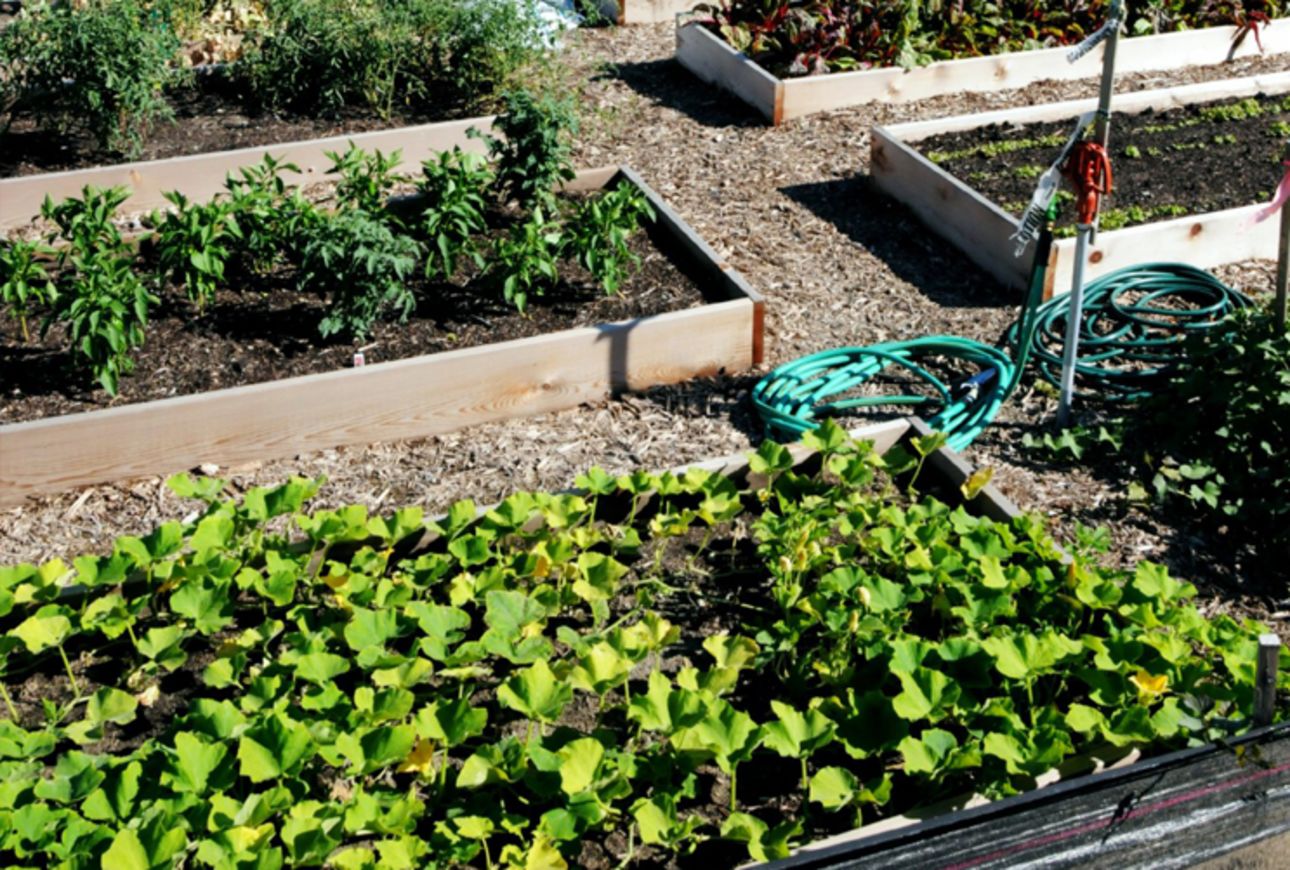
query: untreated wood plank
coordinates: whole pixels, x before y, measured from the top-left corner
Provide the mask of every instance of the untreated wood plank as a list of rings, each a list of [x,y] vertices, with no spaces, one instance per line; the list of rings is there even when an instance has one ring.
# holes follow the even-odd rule
[[[719,86],[737,96],[773,123],[779,123],[780,100],[783,84],[743,54],[737,51],[696,23],[678,26],[676,60],[705,82]]]
[[[704,0],[599,0],[598,9],[603,17],[620,25],[651,24],[672,21],[679,15],[690,11]]]
[[[1263,206],[1253,205],[1221,211],[1144,224],[1098,234],[1096,244],[1090,245],[1085,270],[1085,280],[1091,280],[1123,267],[1147,261],[1183,262],[1204,269],[1249,259],[1270,259],[1276,257],[1279,245],[1277,221],[1271,220],[1256,224],[1253,219]],[[1061,239],[1054,242],[1047,279],[1046,297],[1069,291],[1075,252],[1075,239]]]
[[[1066,59],[1067,48],[1042,49],[938,62],[908,70],[892,67],[779,80],[698,24],[682,24],[678,30],[677,59],[699,77],[731,91],[776,124],[810,114],[877,101],[894,102],[917,100],[951,93],[995,91],[1018,88],[1043,80],[1072,80],[1099,75],[1103,46],[1098,47],[1072,65]],[[1234,52],[1231,45],[1235,27],[1217,27],[1121,40],[1117,57],[1117,71],[1123,73],[1176,69],[1194,65],[1222,63],[1232,57],[1248,57],[1259,52],[1256,43],[1248,36]],[[1261,31],[1266,55],[1290,52],[1290,28],[1273,26]]]
[[[1116,93],[1111,107],[1114,114],[1134,114],[1150,109],[1161,111],[1194,103],[1257,95],[1261,93],[1280,93],[1290,90],[1290,74],[1285,72],[1210,81],[1161,89]],[[1097,97],[1033,105],[889,125],[888,132],[906,142],[914,142],[944,133],[960,132],[988,125],[1004,125],[1041,123],[1071,119],[1097,107]]]
[[[0,504],[14,504],[27,496],[97,482],[174,472],[206,462],[228,465],[343,445],[427,436],[482,422],[561,409],[603,397],[614,390],[639,388],[745,368],[752,357],[752,301],[734,300],[679,312],[400,361],[50,419],[0,427]]]
[[[349,142],[370,151],[378,149],[387,154],[401,149],[405,167],[414,167],[437,152],[457,147],[482,154],[485,149],[483,141],[466,136],[469,128],[490,129],[494,118],[490,116],[372,132],[269,145],[197,155],[19,177],[0,180],[0,229],[24,225],[36,216],[46,195],[56,200],[79,194],[87,184],[98,187],[125,186],[134,191],[124,207],[128,210],[146,211],[167,205],[162,193],[175,190],[201,202],[224,190],[225,177],[240,167],[254,165],[267,153],[298,165],[301,175],[286,174],[287,182],[309,184],[322,180],[331,164],[324,152],[347,150]]]
[[[1025,287],[1032,256],[1018,258],[1014,256],[1014,244],[1008,238],[1016,229],[1017,221],[962,181],[943,170],[883,127],[875,126],[871,132],[871,176],[878,189],[905,204],[933,231],[952,242],[970,258],[1007,287]]]

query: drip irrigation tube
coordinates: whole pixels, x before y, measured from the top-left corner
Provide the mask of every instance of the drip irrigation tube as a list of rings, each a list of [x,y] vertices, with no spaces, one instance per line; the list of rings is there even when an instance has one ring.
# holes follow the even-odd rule
[[[757,384],[751,398],[771,437],[793,441],[826,417],[863,408],[902,406],[920,408],[929,426],[948,435],[951,449],[964,451],[992,421],[1020,381],[1030,357],[1034,355],[1040,377],[1055,385],[1059,382],[1069,299],[1067,293],[1042,302],[1051,235],[1046,226],[1040,235],[1026,301],[1016,322],[1005,333],[1002,347],[954,336],[939,336],[822,351],[779,366]],[[1077,371],[1082,396],[1127,402],[1149,396],[1154,383],[1180,362],[1185,337],[1216,328],[1230,312],[1250,306],[1249,298],[1203,271],[1182,263],[1154,263],[1120,269],[1089,284],[1080,329],[1080,345],[1084,350]],[[922,393],[846,396],[852,391],[892,368],[930,388]],[[935,359],[976,367],[974,374],[952,385],[931,372],[925,362]]]

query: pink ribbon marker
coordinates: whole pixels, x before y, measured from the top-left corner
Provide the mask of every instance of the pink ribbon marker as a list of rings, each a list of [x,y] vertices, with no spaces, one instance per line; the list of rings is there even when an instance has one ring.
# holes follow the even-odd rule
[[[1278,212],[1282,206],[1290,197],[1290,160],[1286,160],[1281,162],[1286,169],[1274,195],[1272,202],[1257,212],[1253,219],[1249,223],[1249,225],[1260,223]]]

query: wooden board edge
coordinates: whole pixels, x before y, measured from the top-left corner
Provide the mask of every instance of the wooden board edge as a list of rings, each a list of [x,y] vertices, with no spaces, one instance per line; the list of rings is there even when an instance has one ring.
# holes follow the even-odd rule
[[[703,29],[709,40],[693,39],[683,52],[681,30],[679,26],[676,58],[704,80],[722,84],[777,125],[806,115],[879,101],[906,102],[964,91],[987,92],[1014,89],[1045,80],[1067,80],[1094,77],[1100,73],[1101,45],[1074,65],[1066,62],[1067,47],[1021,51],[980,57],[941,61],[907,70],[892,67],[780,79],[761,68],[732,47]],[[1233,58],[1230,46],[1236,27],[1226,26],[1129,38],[1120,41],[1116,70],[1121,73],[1169,70],[1224,63]],[[752,72],[745,77],[734,71],[735,59],[741,59],[774,84],[772,105],[767,106],[765,98],[747,93],[753,82]],[[1264,56],[1290,52],[1290,34],[1282,35],[1287,28],[1267,27],[1263,32]],[[1248,57],[1259,52],[1247,36],[1234,57]],[[702,70],[720,66],[729,68],[723,77]],[[912,129],[906,138],[922,138]],[[711,41],[702,52],[695,46]],[[1180,87],[1204,88],[1207,83]]]
[[[465,132],[472,128],[486,129],[492,126],[495,116],[481,116],[451,121],[249,147],[230,150],[0,179],[0,230],[26,225],[39,215],[40,206],[46,195],[56,200],[81,193],[84,186],[108,187],[123,184],[133,191],[126,209],[143,212],[167,205],[161,193],[177,189],[191,199],[205,200],[222,190],[225,176],[239,167],[254,165],[268,153],[299,165],[302,173],[286,177],[291,185],[314,183],[324,175],[329,164],[324,152],[345,149],[350,142],[369,150],[403,151],[405,165],[414,165],[434,153],[456,146],[469,151],[482,152],[487,145]]]
[[[777,105],[782,99],[781,82],[742,53],[735,50],[697,23],[682,21],[677,25],[675,59],[690,72],[705,82],[718,86],[737,96],[773,124],[777,123]]]
[[[1008,287],[1025,287],[1034,255],[1015,257],[1008,237],[1018,228],[1018,221],[964,182],[942,169],[880,124],[871,129],[870,176],[878,189],[907,207],[930,229],[954,244],[975,263]]]
[[[644,193],[649,200],[655,212],[657,225],[664,229],[680,246],[689,258],[692,265],[699,267],[703,280],[713,282],[722,297],[732,299],[748,299],[758,304],[764,304],[764,296],[753,288],[739,271],[735,269],[722,257],[632,168],[624,166],[617,169],[620,174]]]
[[[563,409],[606,396],[619,389],[636,389],[749,367],[752,357],[751,326],[754,303],[743,298],[649,317],[409,359],[0,427],[0,506],[20,503],[30,496],[92,484],[176,472],[208,461],[226,465],[293,456],[314,450],[431,436],[478,423]]]
[[[1146,261],[1137,252],[1151,250],[1149,261],[1183,262],[1204,269],[1249,259],[1275,259],[1278,247],[1277,221],[1273,218],[1256,225],[1255,218],[1266,205],[1254,204],[1225,210],[1148,223],[1111,231],[1098,232],[1096,243],[1090,246],[1085,267],[1086,280],[1092,281],[1118,269]],[[1049,277],[1047,298],[1070,291],[1076,239],[1064,238],[1054,241],[1050,262],[1052,273]]]
[[[705,0],[616,0],[620,11],[617,18],[617,24],[627,26],[656,24],[674,21],[677,16],[692,11],[694,7]]]

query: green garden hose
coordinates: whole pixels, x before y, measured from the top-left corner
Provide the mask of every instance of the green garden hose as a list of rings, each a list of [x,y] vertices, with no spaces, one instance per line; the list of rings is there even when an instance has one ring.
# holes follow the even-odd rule
[[[1085,289],[1085,310],[1080,325],[1080,359],[1076,369],[1078,396],[1099,398],[1103,401],[1136,401],[1147,397],[1163,375],[1180,362],[1181,345],[1189,335],[1215,329],[1231,312],[1248,307],[1252,300],[1202,270],[1180,263],[1152,263],[1120,269],[1093,282]],[[1038,309],[1035,329],[1029,342],[1040,376],[1050,383],[1058,384],[1069,303],[1067,293],[1043,303]],[[1021,333],[1015,323],[1005,336],[1009,346],[1015,347]]]
[[[826,417],[863,408],[902,406],[921,409],[930,427],[948,435],[951,449],[965,450],[987,426],[1018,384],[1033,353],[1040,376],[1056,386],[1060,374],[1068,300],[1067,293],[1042,302],[1051,238],[1047,225],[1040,234],[1026,300],[1019,317],[1006,332],[1002,348],[962,337],[939,336],[822,351],[779,366],[757,384],[751,398],[771,437],[793,441]],[[1249,306],[1250,299],[1207,273],[1184,264],[1156,263],[1121,269],[1088,284],[1081,328],[1081,359],[1076,373],[1084,395],[1125,402],[1149,395],[1153,383],[1179,362],[1184,338],[1216,327],[1231,311]],[[924,383],[931,391],[919,394],[844,396],[890,368]],[[921,362],[932,359],[975,368],[977,372],[951,386]]]

